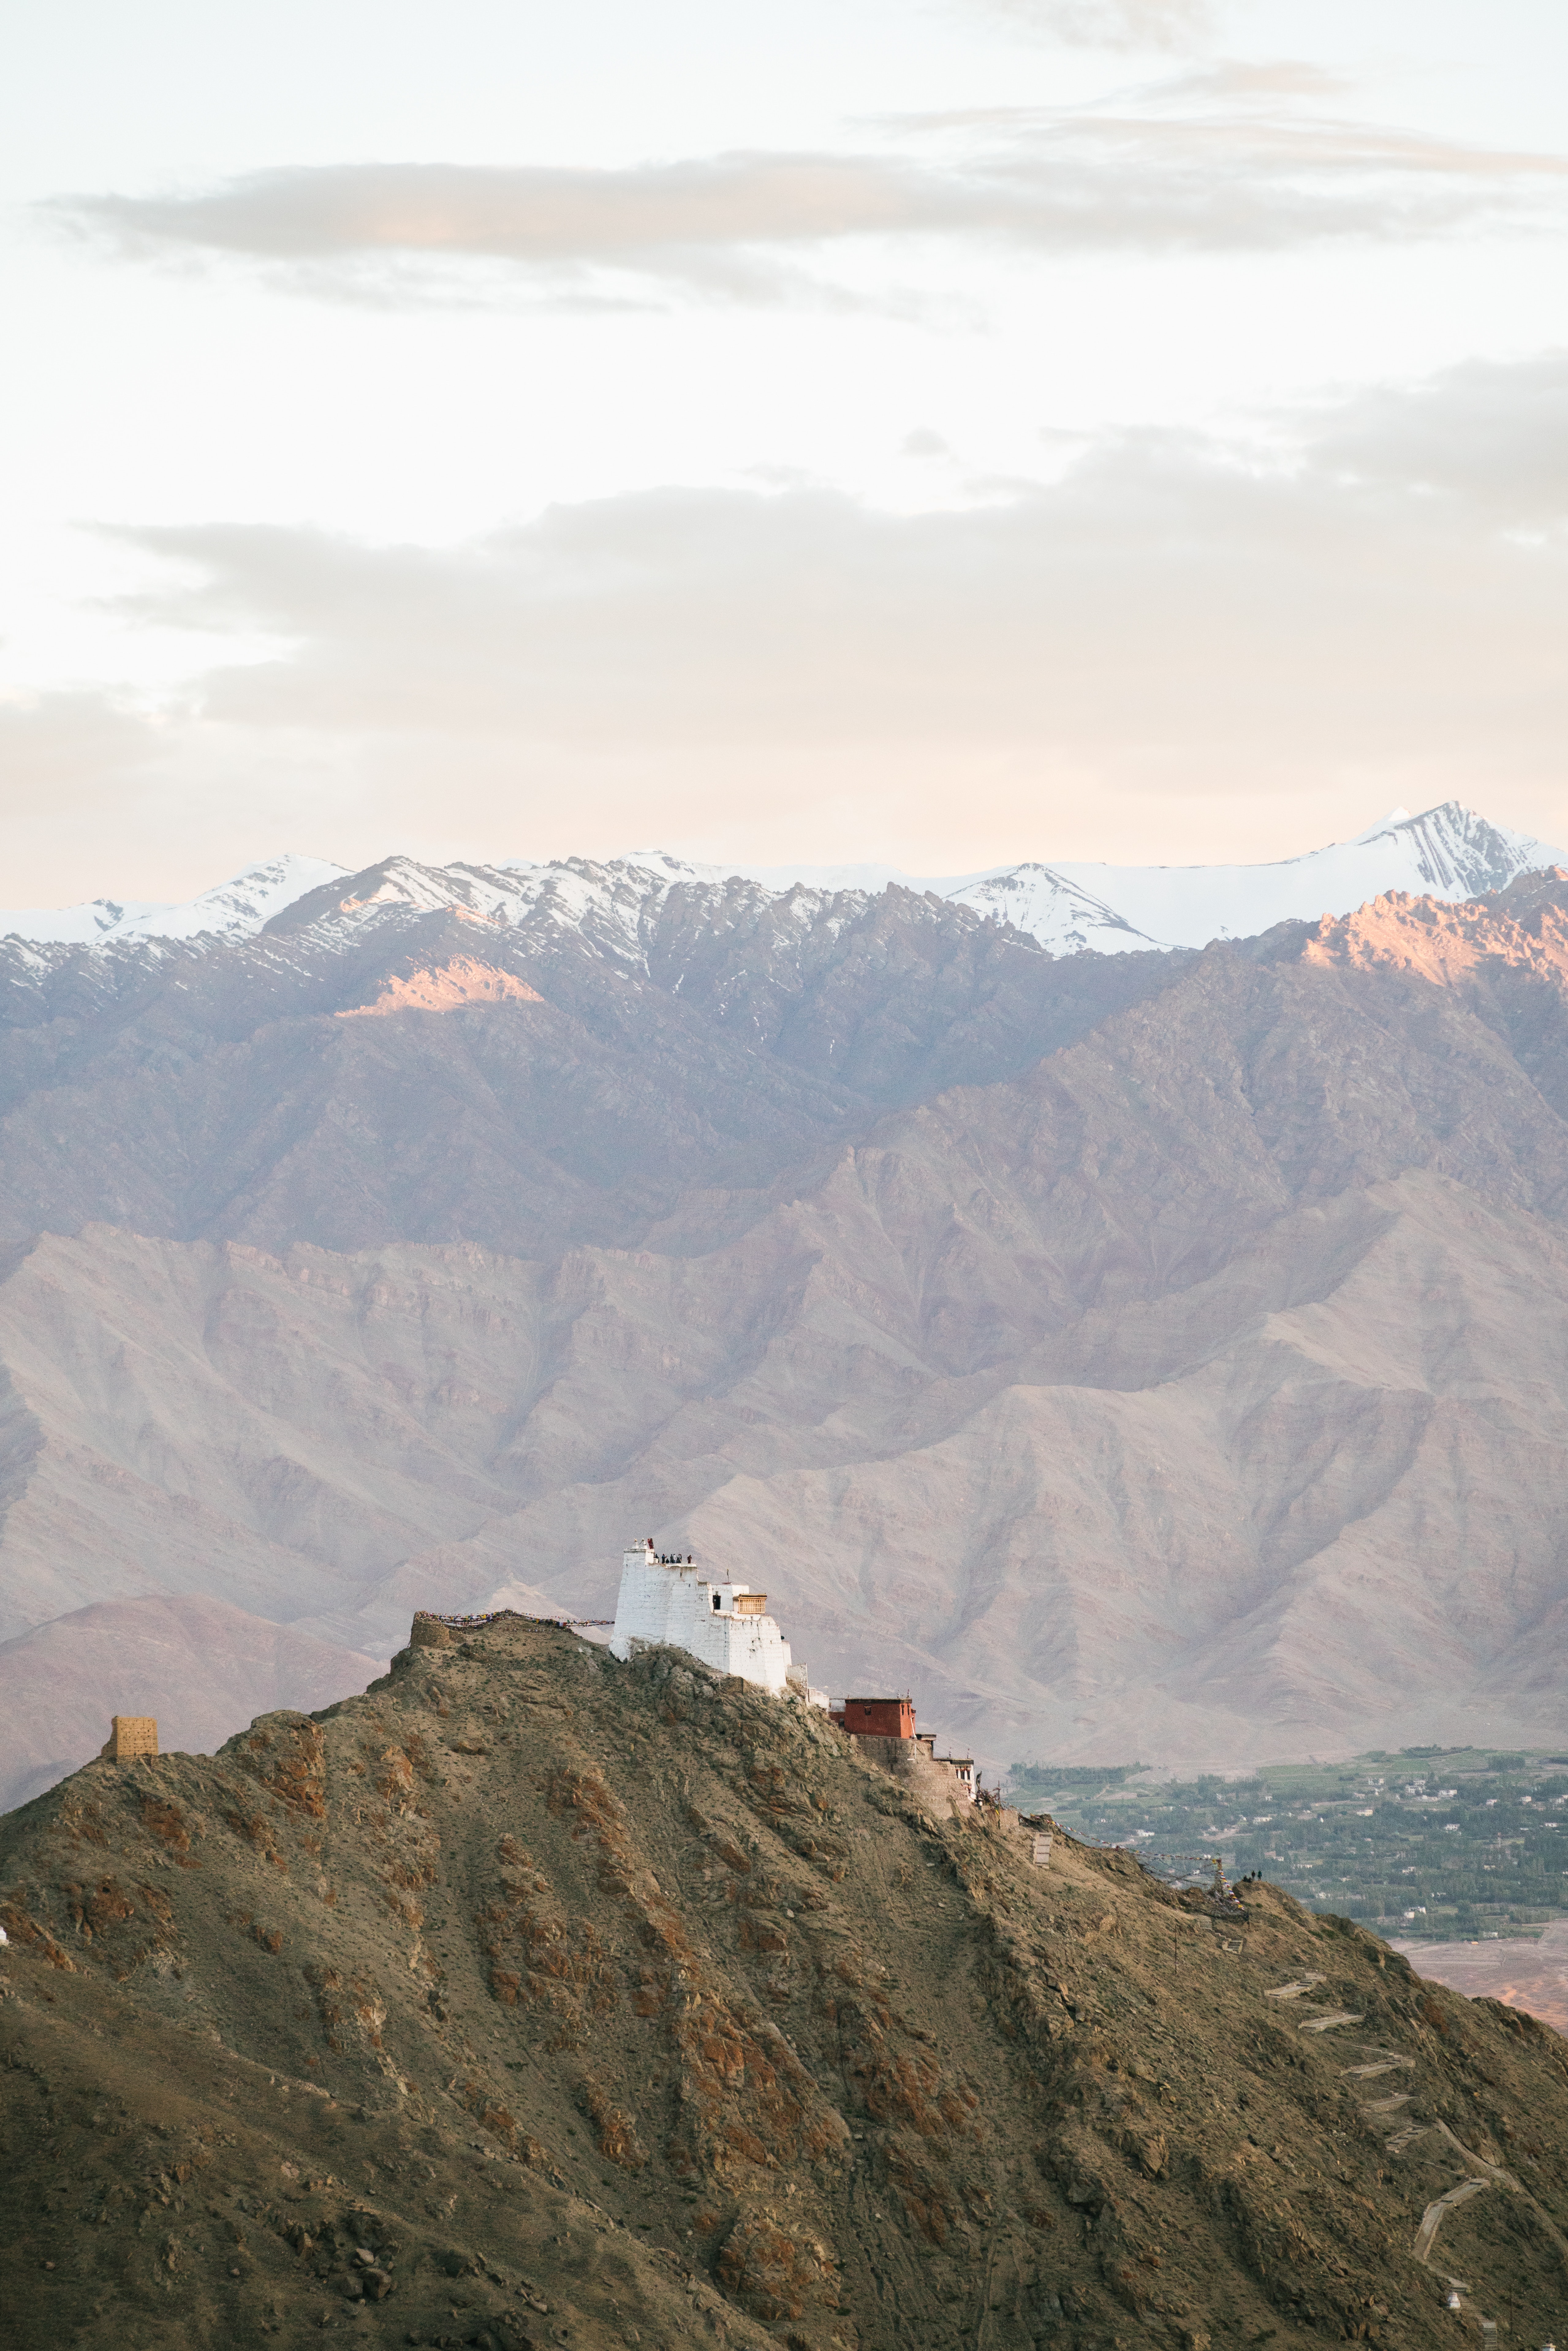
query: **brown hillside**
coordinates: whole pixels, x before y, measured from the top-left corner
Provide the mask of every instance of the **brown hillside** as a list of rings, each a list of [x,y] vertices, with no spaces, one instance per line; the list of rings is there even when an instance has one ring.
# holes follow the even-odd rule
[[[955,1813],[937,1783],[892,1777],[805,1707],[770,1700],[664,1650],[623,1667],[556,1629],[513,1621],[397,1657],[392,1675],[322,1716],[267,1715],[218,1754],[92,1766],[0,1823],[5,2270],[16,2344],[237,2346],[347,2326],[369,2342],[581,2346],[783,2342],[814,2351],[1248,2346],[1359,2337],[1393,2346],[1446,2344],[1495,2317],[1511,2342],[1548,2340],[1568,2294],[1568,2052],[1529,2019],[1425,1984],[1373,1937],[1254,1886],[1235,1912],[1174,1896],[1125,1857],[1055,1840],[1047,1866],[1005,1819]]]

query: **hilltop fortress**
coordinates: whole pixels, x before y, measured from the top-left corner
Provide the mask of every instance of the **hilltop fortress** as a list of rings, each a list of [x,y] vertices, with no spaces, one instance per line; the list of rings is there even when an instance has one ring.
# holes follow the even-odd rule
[[[737,1582],[698,1574],[692,1557],[657,1553],[650,1537],[623,1553],[621,1583],[610,1650],[622,1663],[650,1646],[675,1646],[718,1672],[733,1676],[776,1697],[794,1697],[825,1710],[835,1728],[856,1739],[886,1767],[906,1771],[916,1761],[937,1766],[953,1792],[972,1803],[979,1792],[973,1758],[936,1757],[934,1735],[916,1733],[915,1708],[909,1698],[848,1698],[835,1707],[826,1693],[810,1687],[805,1667],[796,1665],[776,1621],[766,1613],[767,1594]]]
[[[804,1668],[796,1667],[777,1622],[766,1613],[767,1595],[737,1582],[714,1580],[698,1573],[691,1559],[656,1553],[652,1538],[625,1552],[610,1651],[623,1662],[646,1646],[667,1645],[681,1647],[707,1665],[779,1696],[789,1690],[803,1698],[811,1697]]]
[[[935,1735],[917,1731],[911,1697],[847,1698],[835,1706],[826,1692],[810,1686],[805,1668],[794,1662],[776,1620],[767,1614],[767,1594],[737,1581],[700,1574],[691,1555],[659,1553],[651,1536],[623,1552],[615,1617],[611,1619],[532,1619],[586,1633],[611,1625],[610,1654],[623,1664],[650,1649],[678,1648],[717,1675],[732,1677],[774,1698],[796,1700],[822,1710],[834,1728],[859,1742],[863,1752],[905,1777],[933,1765],[943,1776],[944,1792],[972,1803],[982,1795],[973,1758],[935,1755]],[[416,1610],[410,1637],[411,1648],[451,1646],[455,1636],[517,1615],[507,1608],[476,1616],[444,1616]]]

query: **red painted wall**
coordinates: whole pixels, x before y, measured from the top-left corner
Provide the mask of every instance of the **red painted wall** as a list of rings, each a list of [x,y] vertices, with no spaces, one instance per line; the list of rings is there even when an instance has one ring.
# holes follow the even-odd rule
[[[915,1709],[908,1698],[845,1698],[843,1728],[851,1734],[859,1735],[914,1739],[915,1726]]]

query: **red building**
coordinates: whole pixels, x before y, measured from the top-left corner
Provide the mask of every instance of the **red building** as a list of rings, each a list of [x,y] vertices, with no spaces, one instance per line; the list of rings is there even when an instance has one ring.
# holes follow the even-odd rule
[[[898,1698],[845,1698],[841,1727],[852,1735],[914,1740],[915,1736],[915,1711],[909,1697]]]

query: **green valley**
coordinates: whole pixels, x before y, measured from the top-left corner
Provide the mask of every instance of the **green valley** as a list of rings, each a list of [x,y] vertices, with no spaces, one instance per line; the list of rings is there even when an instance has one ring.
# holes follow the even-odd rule
[[[1341,1764],[1266,1765],[1249,1778],[1162,1779],[1138,1764],[1111,1768],[1016,1764],[1009,1782],[1009,1798],[1027,1810],[1046,1810],[1073,1834],[1095,1844],[1126,1845],[1161,1876],[1195,1882],[1206,1873],[1205,1857],[1218,1855],[1232,1879],[1256,1871],[1311,1907],[1352,1917],[1386,1935],[1437,1940],[1515,1934],[1568,1913],[1568,1755],[1454,1748],[1418,1748],[1364,1754]]]

